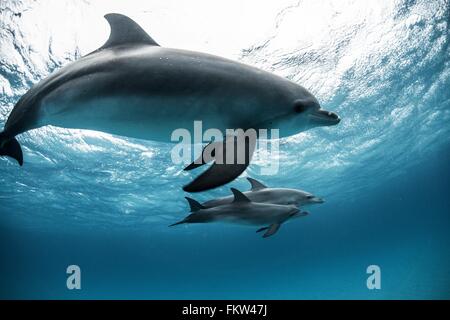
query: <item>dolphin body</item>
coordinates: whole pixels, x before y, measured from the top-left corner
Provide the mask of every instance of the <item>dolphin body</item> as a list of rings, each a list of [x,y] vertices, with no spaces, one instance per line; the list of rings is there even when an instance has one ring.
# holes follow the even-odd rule
[[[0,155],[15,158],[21,166],[24,159],[21,148],[15,137],[21,133],[47,125],[70,128],[95,130],[135,138],[169,142],[173,131],[179,128],[192,130],[195,119],[203,121],[203,129],[216,128],[223,132],[227,129],[280,129],[280,137],[289,136],[313,127],[334,125],[341,121],[336,114],[322,110],[316,98],[304,88],[291,81],[253,67],[209,54],[161,47],[136,23],[128,17],[118,14],[106,14],[105,18],[110,25],[111,31],[109,38],[102,47],[55,72],[35,85],[19,99],[9,116],[0,137]],[[203,191],[222,185],[236,178],[248,166],[248,162],[240,167],[213,165],[201,175],[183,189],[187,191]]]
[[[263,236],[265,238],[275,234],[283,223],[292,218],[304,216],[308,214],[307,212],[301,212],[295,205],[282,205],[263,203],[257,203],[253,202],[245,195],[236,189],[231,188],[234,198],[231,203],[218,206],[217,207],[207,208],[195,200],[187,197],[190,207],[192,213],[182,220],[169,226],[174,226],[186,223],[199,223],[222,222],[247,225],[260,226],[264,226],[256,232],[266,231]]]
[[[258,181],[252,178],[247,177],[247,179],[251,185],[251,190],[242,193],[253,202],[262,203],[266,203],[284,205],[294,205],[298,207],[304,207],[310,205],[323,203],[324,200],[310,193],[301,190],[284,188],[270,188]],[[227,204],[232,203],[234,198],[233,196],[228,196],[207,201],[201,204],[206,208],[210,208]]]

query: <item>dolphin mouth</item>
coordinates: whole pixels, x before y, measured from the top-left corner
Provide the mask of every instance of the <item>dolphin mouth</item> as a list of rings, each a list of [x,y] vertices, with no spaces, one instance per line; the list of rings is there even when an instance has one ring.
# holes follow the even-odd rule
[[[337,125],[341,120],[337,114],[332,112],[320,109],[310,113],[309,116],[312,121],[318,125],[326,126]]]
[[[325,202],[324,199],[323,199],[319,197],[316,197],[312,199],[314,203],[316,203],[320,204]]]

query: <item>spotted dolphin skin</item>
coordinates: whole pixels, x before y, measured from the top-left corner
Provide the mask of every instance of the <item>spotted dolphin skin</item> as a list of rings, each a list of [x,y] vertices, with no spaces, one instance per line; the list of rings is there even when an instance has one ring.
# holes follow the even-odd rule
[[[223,132],[227,129],[279,129],[281,137],[289,136],[313,127],[336,125],[340,120],[336,114],[322,110],[316,98],[304,88],[291,81],[253,67],[209,54],[161,47],[136,23],[128,17],[118,14],[107,14],[105,18],[110,25],[111,31],[109,38],[102,47],[55,72],[35,85],[19,99],[9,116],[0,137],[0,155],[15,158],[21,166],[24,159],[21,148],[15,137],[27,131],[48,125],[60,127],[95,130],[135,138],[170,142],[173,130],[181,128],[192,130],[196,120],[201,120],[204,129],[215,128]],[[195,179],[185,187],[185,191],[203,191],[222,185],[234,179],[246,169],[247,163],[242,167],[213,165],[206,171],[212,174]]]
[[[253,178],[247,177],[247,179],[251,185],[251,190],[242,193],[253,202],[262,203],[267,203],[283,205],[294,205],[298,207],[303,207],[311,205],[324,203],[324,200],[310,193],[298,189],[280,188],[270,188]],[[209,208],[231,203],[233,200],[233,196],[228,196],[207,201],[201,204],[205,207]]]
[[[277,232],[282,224],[288,220],[297,217],[307,215],[307,212],[301,212],[295,205],[282,205],[263,203],[257,203],[253,202],[246,196],[237,189],[231,188],[234,196],[233,201],[230,203],[211,208],[207,208],[193,199],[187,198],[192,213],[182,220],[171,225],[172,226],[188,223],[199,223],[222,222],[237,224],[256,226],[261,227],[256,232],[266,231],[263,236],[265,238],[271,236]]]

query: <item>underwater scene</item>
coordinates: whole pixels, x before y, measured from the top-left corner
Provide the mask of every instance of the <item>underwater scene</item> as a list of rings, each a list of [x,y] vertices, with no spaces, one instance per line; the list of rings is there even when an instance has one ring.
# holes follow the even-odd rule
[[[450,299],[450,0],[374,0],[191,1],[1,0],[0,13],[0,299]],[[194,121],[203,121],[203,128],[240,128],[279,129],[279,139],[268,138],[277,150],[256,148],[252,159],[242,164],[219,164],[217,150],[211,163],[187,166],[196,159],[174,162],[174,142],[170,135],[177,127],[193,132]],[[187,144],[199,151],[212,140],[204,139]]]

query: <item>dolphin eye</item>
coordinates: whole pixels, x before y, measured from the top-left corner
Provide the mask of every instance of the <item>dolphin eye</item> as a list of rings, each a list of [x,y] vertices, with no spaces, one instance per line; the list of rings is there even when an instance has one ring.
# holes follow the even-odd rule
[[[296,102],[295,106],[294,107],[295,112],[298,113],[302,113],[307,110],[307,106],[304,104],[300,102]]]
[[[305,198],[310,199],[314,198],[314,196],[310,195],[309,195]]]

